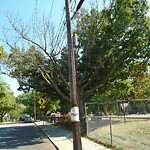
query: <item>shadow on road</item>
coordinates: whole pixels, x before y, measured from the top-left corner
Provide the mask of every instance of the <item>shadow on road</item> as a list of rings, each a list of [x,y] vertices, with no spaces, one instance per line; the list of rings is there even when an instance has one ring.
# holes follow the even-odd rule
[[[44,142],[44,136],[39,129],[34,125],[21,124],[21,126],[13,126],[13,124],[10,125],[12,126],[1,127],[1,124],[0,127],[0,150],[1,148],[6,149],[13,149],[22,146],[27,146],[31,145],[40,144]]]

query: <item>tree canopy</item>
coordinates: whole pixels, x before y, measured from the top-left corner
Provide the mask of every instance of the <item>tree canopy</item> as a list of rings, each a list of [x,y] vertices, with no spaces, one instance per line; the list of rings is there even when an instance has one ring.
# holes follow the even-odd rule
[[[33,116],[35,115],[34,112],[36,108],[36,115],[40,115],[41,117],[42,112],[45,116],[47,112],[54,112],[59,109],[60,109],[59,103],[60,101],[58,100],[52,101],[51,98],[50,98],[46,95],[39,92],[37,92],[34,90],[32,91],[27,93],[21,94],[18,96],[16,100],[18,104],[21,104],[25,106],[24,113],[25,114],[27,114]],[[44,109],[40,109],[40,104],[37,102],[42,98],[47,102],[43,105],[46,107]]]
[[[14,98],[13,94],[10,89],[8,84],[6,83],[0,78],[0,120],[2,123],[2,119],[4,115],[10,111],[15,108],[16,104],[15,97]]]
[[[2,46],[0,46],[0,60],[3,61],[1,60],[7,56],[7,54],[4,50],[4,47]]]
[[[8,55],[4,50],[4,47],[2,46],[0,46],[0,72],[2,69],[2,65],[5,61],[5,57],[6,59]]]
[[[146,0],[112,0],[109,6],[100,11],[94,8],[90,10],[82,9],[76,18],[76,24],[77,28],[75,30],[78,36],[78,45],[75,46],[77,73],[78,98],[81,105],[96,93],[103,93],[109,84],[120,79],[127,79],[131,74],[135,66],[135,62],[139,61],[142,67],[139,67],[139,74],[143,69],[145,72],[149,63],[150,47],[150,18],[146,15],[148,11],[148,5]],[[48,41],[47,34],[47,28],[42,28],[41,41],[44,41],[44,44],[40,44],[40,42],[33,39],[26,32],[25,28],[19,27],[15,21],[16,20],[9,20],[13,30],[24,40],[28,41],[32,45],[28,48],[20,48],[14,43],[10,43],[8,39],[3,40],[10,46],[12,52],[9,56],[9,58],[6,63],[10,74],[20,82],[20,89],[29,90],[33,88],[38,91],[47,93],[52,99],[60,99],[69,102],[70,98],[68,72],[68,59],[67,48],[61,48],[58,56],[56,51],[53,47],[52,40]],[[49,32],[53,38],[53,32]]]

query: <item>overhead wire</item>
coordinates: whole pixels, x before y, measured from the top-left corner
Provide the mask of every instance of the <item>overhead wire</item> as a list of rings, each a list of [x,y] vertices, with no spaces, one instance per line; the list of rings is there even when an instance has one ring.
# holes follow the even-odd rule
[[[71,10],[75,9],[76,5],[76,0],[72,1],[74,2],[70,1],[72,2],[71,5]]]
[[[51,18],[52,13],[54,4],[54,0],[52,0],[51,7],[49,13],[48,20],[48,24],[50,24]]]
[[[49,17],[50,19],[51,16],[54,4],[54,0],[53,0],[51,6]]]
[[[59,25],[57,29],[56,34],[54,36],[54,40],[55,38],[54,43],[54,47],[52,47],[56,50],[54,51],[58,51],[58,48],[59,50],[63,48],[62,47],[65,41],[65,35],[67,35],[67,32],[65,28],[66,24],[66,19],[64,15],[65,14],[64,11],[64,9],[62,15],[62,16],[60,20]],[[74,14],[71,19],[73,19],[73,18],[76,14],[77,12],[80,8],[84,1],[85,0],[80,0],[80,1],[77,6],[77,8],[76,5],[76,0],[73,1],[73,0],[71,2],[71,7],[72,13],[75,8],[76,7],[76,9],[74,13]],[[53,0],[51,4],[51,7],[49,15],[49,19],[50,21],[50,17],[51,17],[54,5],[54,0]],[[37,0],[36,0],[35,13],[37,12]]]
[[[65,31],[66,23],[66,17],[63,22],[61,23],[63,23],[58,33],[60,33],[56,35],[60,36],[61,33],[61,35],[60,40],[57,42],[59,50],[60,48],[61,50],[64,45],[65,40],[67,33],[66,29]],[[75,9],[76,5],[76,0],[72,1],[70,2],[72,2],[71,5],[71,10]],[[64,16],[64,12],[63,10],[63,14]],[[73,4],[73,2],[74,2],[74,3]]]
[[[65,21],[64,10],[59,24],[59,25],[55,35],[55,40],[56,38],[54,46],[56,52],[57,51],[59,50],[57,49],[61,47],[59,46],[61,41],[62,41],[62,37],[66,29],[65,28],[65,23],[66,25]],[[64,39],[64,38],[63,37],[63,39]]]
[[[63,12],[59,25],[59,26],[55,35],[56,39],[55,37],[56,41],[55,39],[55,48],[57,52],[59,48],[60,51],[64,46],[65,48],[64,43],[64,42],[68,42],[64,39],[68,36],[65,35],[67,35],[66,26],[66,19],[64,11],[65,12],[64,10],[66,9],[64,7]],[[72,5],[72,7],[76,7],[74,6]]]
[[[71,20],[74,18],[78,11],[81,7],[84,1],[85,0],[80,0],[76,8],[76,12],[75,10],[74,14],[71,18]]]
[[[59,27],[57,31],[57,35],[56,33],[57,37],[56,43],[57,47],[56,45],[56,51],[58,51],[57,55],[58,54],[62,52],[64,47],[68,47],[67,46],[67,40],[65,40],[67,36],[66,23],[66,15],[65,17],[64,15],[64,11],[63,10],[63,15],[62,16],[64,16],[64,17],[65,18],[62,17],[61,21],[60,22]],[[74,8],[75,10],[76,4],[76,0],[72,1],[70,2],[72,2],[71,5],[71,10],[73,13]],[[66,41],[66,44],[63,43],[65,43]],[[65,8],[64,9],[65,11]]]
[[[59,34],[62,29],[62,27],[65,23],[64,18],[64,10],[63,13],[58,27],[55,35],[56,37],[57,40]]]
[[[36,25],[37,17],[37,0],[35,2],[34,15],[32,19],[33,23],[33,37],[35,34]],[[35,36],[34,39],[35,41]]]
[[[57,48],[62,49],[62,47],[65,47],[64,44],[67,33],[66,29],[65,31],[66,23],[66,19],[64,19],[63,25],[61,27],[58,33],[57,34],[58,38],[59,36],[59,42],[57,39]],[[74,8],[75,10],[76,4],[76,0],[72,1],[71,2],[71,10],[73,13]]]
[[[66,28],[66,20],[64,11],[64,9],[60,20],[59,25],[55,34],[54,38],[55,38],[53,50],[54,48],[55,52],[55,53],[61,51],[62,47],[64,46],[64,42],[67,40],[65,40],[67,33],[65,26]],[[71,10],[75,9],[76,5],[76,0],[72,1],[71,2]],[[53,1],[52,4],[53,6]]]

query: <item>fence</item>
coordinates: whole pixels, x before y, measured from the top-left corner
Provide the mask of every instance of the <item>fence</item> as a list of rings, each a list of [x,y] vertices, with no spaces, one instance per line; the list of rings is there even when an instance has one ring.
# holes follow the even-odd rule
[[[101,103],[97,102],[93,103],[87,103],[85,104],[86,112],[87,134],[87,136],[95,141],[108,145],[117,149],[134,150],[148,150],[150,146],[150,129],[149,131],[150,123],[150,99],[146,99],[142,100],[129,100],[131,101],[126,100],[113,102],[105,102]]]

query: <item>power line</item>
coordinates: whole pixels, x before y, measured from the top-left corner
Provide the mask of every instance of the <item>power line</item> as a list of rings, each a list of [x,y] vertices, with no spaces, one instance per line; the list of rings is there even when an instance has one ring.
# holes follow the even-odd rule
[[[62,40],[64,41],[64,37],[63,39],[65,32],[66,34],[65,29],[65,24],[66,23],[62,22],[64,24],[62,24],[60,29],[56,37],[55,46],[57,47],[55,47],[57,51],[58,46],[59,47],[61,46],[59,46]]]
[[[51,16],[54,4],[54,0],[53,0],[51,6],[49,17],[50,19]]]
[[[59,25],[57,29],[56,34],[55,33],[54,38],[53,51],[57,52],[59,47],[59,50],[63,44],[65,40],[64,40],[66,32],[65,31],[65,24],[66,24],[64,9],[60,20]],[[52,0],[51,4],[50,13],[49,11],[48,23],[50,21],[50,17],[51,17],[54,5],[54,0]],[[35,9],[35,17],[37,14],[37,0],[36,0]]]
[[[63,44],[65,40],[64,41],[65,35],[66,34],[68,33],[64,33],[64,28],[66,24],[66,22],[65,24],[66,20],[62,21],[63,17],[62,17],[60,22],[59,27],[56,34],[56,38],[55,45],[57,45],[57,47],[55,47],[57,51],[58,48],[62,48],[60,47],[64,45]],[[76,11],[73,17],[72,18],[74,17],[77,12],[81,7],[84,1],[85,0],[80,0],[80,1],[77,6]],[[70,1],[75,3],[72,3],[71,7],[73,8],[71,9],[74,9],[76,5],[76,0],[72,1]],[[64,11],[63,14],[64,16]]]
[[[36,0],[35,9],[35,14],[37,14],[37,0]]]
[[[78,4],[76,11],[78,11],[81,7],[84,1],[85,0],[80,0],[80,2]]]
[[[64,42],[66,42],[65,37],[66,39],[67,32],[62,33],[64,34],[62,38],[61,38],[59,42],[58,40],[57,46],[55,52],[56,50],[56,55],[60,54],[62,51],[63,50],[62,47],[65,47]],[[59,50],[57,49],[59,48]],[[58,53],[57,51],[58,50]]]
[[[55,43],[54,45],[56,46],[54,46],[57,52],[58,47],[59,49],[60,47],[60,43],[61,45],[62,46],[65,40],[64,41],[65,35],[64,36],[65,32],[65,27],[66,23],[64,11],[63,12],[58,28],[57,31],[55,35],[55,40],[56,38]],[[61,43],[62,41],[62,45]]]
[[[61,17],[60,22],[55,35],[54,37],[55,41],[54,39],[54,44],[53,49],[55,49],[55,53],[56,51],[57,53],[59,48],[60,50],[66,40],[65,39],[66,33],[67,35],[65,27],[66,25],[66,20],[64,12],[64,9]],[[54,5],[54,0],[52,0],[51,5],[49,16],[48,18],[49,18],[48,20],[50,20],[50,18],[51,17]],[[76,12],[79,10],[83,2],[83,0],[80,0],[80,1],[76,9]],[[72,1],[71,8],[72,6],[72,11],[75,7],[76,5],[76,0]],[[38,0],[36,0],[35,9],[35,16],[37,15],[37,11],[38,7],[37,6]]]
[[[66,20],[64,19],[64,21],[61,20],[62,23],[62,25],[60,26],[59,32],[57,31],[57,34],[56,34],[57,36],[56,37],[57,37],[57,41],[56,41],[57,43],[56,44],[57,44],[57,48],[56,49],[59,47],[59,48],[61,48],[61,46],[63,46],[63,44],[65,40],[64,39],[65,39],[65,36],[67,34],[67,32],[64,32],[65,29],[64,29],[66,24]],[[73,1],[71,0],[72,3],[72,5],[71,5],[71,9],[74,9],[76,5],[76,0]],[[63,15],[64,15],[64,11],[63,11]],[[62,42],[62,43],[61,43]],[[61,46],[60,46],[61,45]]]
[[[77,6],[76,10],[74,14],[71,18],[71,21],[73,19],[78,11],[81,7],[84,1],[85,0],[80,0]]]
[[[71,8],[72,11],[76,6],[76,0],[73,1],[74,3],[72,3]],[[72,1],[71,1],[71,2],[72,2]]]
[[[64,27],[65,22],[64,15],[64,10],[63,13],[58,27],[57,31],[55,35],[56,35],[56,40],[59,34],[62,29],[63,25]]]

